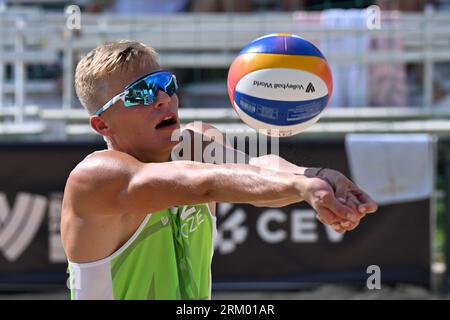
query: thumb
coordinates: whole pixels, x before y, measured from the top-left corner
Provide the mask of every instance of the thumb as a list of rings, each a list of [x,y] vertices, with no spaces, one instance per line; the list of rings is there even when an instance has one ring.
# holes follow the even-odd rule
[[[342,203],[346,203],[347,195],[347,191],[345,187],[340,184],[337,184],[336,187],[335,195],[336,199]]]

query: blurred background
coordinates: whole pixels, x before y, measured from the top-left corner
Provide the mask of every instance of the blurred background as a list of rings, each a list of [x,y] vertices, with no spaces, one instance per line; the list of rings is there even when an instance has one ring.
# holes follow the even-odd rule
[[[315,222],[313,210],[303,204],[272,211],[243,205],[218,204],[219,234],[213,264],[213,299],[336,299],[416,299],[449,298],[449,273],[445,263],[449,259],[450,203],[448,192],[450,183],[450,0],[337,0],[321,1],[299,0],[47,0],[0,0],[0,299],[67,299],[67,265],[61,244],[59,226],[62,194],[69,171],[89,153],[105,147],[103,140],[89,127],[88,115],[74,94],[74,70],[79,59],[97,45],[120,39],[138,40],[153,47],[160,53],[162,67],[176,72],[180,86],[180,116],[183,123],[198,120],[210,122],[222,130],[246,128],[233,111],[226,90],[227,70],[234,58],[247,43],[263,35],[280,32],[293,33],[312,41],[326,56],[332,68],[334,87],[332,99],[324,117],[310,129],[296,136],[280,139],[280,156],[300,165],[335,168],[348,175],[380,203],[380,212],[365,219],[357,230],[342,236]],[[376,285],[379,276],[381,289]]]

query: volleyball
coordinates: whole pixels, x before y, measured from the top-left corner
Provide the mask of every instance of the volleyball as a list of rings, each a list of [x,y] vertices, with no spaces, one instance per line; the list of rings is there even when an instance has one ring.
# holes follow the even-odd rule
[[[309,41],[293,34],[278,33],[264,36],[256,39],[244,47],[232,63],[229,69],[227,81],[228,94],[234,109],[241,120],[251,127],[267,135],[284,137],[297,134],[307,129],[317,122],[326,108],[332,93],[332,75],[327,60],[317,47]]]

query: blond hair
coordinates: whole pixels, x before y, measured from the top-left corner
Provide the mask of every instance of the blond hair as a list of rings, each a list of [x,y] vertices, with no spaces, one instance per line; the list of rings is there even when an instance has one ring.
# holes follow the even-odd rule
[[[144,68],[159,69],[159,60],[158,55],[154,49],[142,43],[126,40],[118,41],[98,46],[81,59],[77,66],[75,73],[75,86],[76,92],[84,108],[92,115],[104,104],[112,97],[105,97],[103,93],[108,86],[106,82],[110,76],[116,76],[124,71],[131,72]]]

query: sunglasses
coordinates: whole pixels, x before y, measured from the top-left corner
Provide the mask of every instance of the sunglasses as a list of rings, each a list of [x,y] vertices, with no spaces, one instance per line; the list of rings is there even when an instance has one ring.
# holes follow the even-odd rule
[[[122,100],[125,107],[130,107],[138,105],[150,105],[157,100],[157,91],[160,90],[171,96],[178,90],[178,86],[175,75],[168,71],[163,70],[150,73],[138,79],[126,87],[124,91],[115,96],[96,112],[95,115],[100,115],[116,103],[117,101]]]

